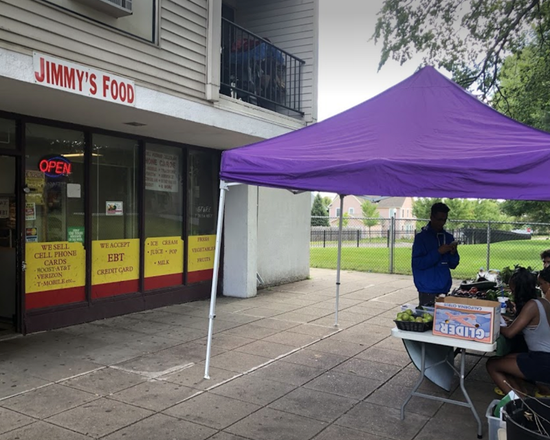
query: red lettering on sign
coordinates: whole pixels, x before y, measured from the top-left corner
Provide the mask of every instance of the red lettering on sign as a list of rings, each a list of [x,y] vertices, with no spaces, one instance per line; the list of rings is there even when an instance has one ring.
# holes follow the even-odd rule
[[[40,57],[40,72],[35,72],[35,77],[38,82],[43,82],[45,78],[44,59],[45,58]]]
[[[64,66],[63,76],[64,78],[64,86],[70,88],[74,90],[75,88],[75,69]]]
[[[90,84],[90,93],[94,96],[97,92],[96,76],[93,72],[90,76],[89,82]]]
[[[136,92],[134,84],[122,78],[96,71],[92,68],[74,65],[71,63],[36,54],[34,56],[34,72],[35,82],[56,88],[59,88],[97,98],[131,105],[135,105]]]
[[[113,100],[117,100],[118,98],[118,84],[116,80],[113,80],[111,83],[111,96]]]
[[[128,93],[127,102],[130,104],[134,103],[135,95],[134,87],[130,84],[128,84]]]
[[[46,160],[41,160],[39,163],[39,167],[40,171],[44,172],[48,171],[48,161]]]
[[[103,78],[103,97],[107,97],[107,92],[109,89],[109,85],[110,77],[106,75],[104,75]]]
[[[51,70],[52,72],[52,84],[58,86],[63,86],[63,66],[53,63],[52,64]]]
[[[39,163],[39,170],[44,173],[51,177],[56,177],[71,174],[72,170],[72,164],[66,159],[54,158],[49,159],[42,159]]]

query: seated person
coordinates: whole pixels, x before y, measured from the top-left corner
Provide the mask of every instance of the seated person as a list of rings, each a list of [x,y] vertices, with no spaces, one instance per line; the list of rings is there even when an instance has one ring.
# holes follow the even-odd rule
[[[516,319],[527,302],[540,296],[537,289],[537,276],[527,269],[519,266],[514,272],[510,278],[509,283],[508,283],[514,300],[512,303],[512,308],[513,318],[510,322]]]
[[[550,249],[547,249],[540,254],[540,258],[541,258],[543,264],[543,268],[546,268],[550,266]]]
[[[527,395],[523,381],[550,383],[550,268],[546,268],[539,273],[538,281],[543,292],[543,298],[523,298],[521,292],[528,292],[527,295],[532,295],[531,289],[518,289],[519,278],[515,280],[516,302],[516,309],[517,317],[508,327],[501,327],[501,334],[508,338],[513,338],[522,332],[529,351],[521,353],[512,353],[505,356],[488,359],[486,366],[489,374],[497,386],[506,394],[513,390],[518,394]],[[527,270],[519,268],[518,272],[522,272]]]

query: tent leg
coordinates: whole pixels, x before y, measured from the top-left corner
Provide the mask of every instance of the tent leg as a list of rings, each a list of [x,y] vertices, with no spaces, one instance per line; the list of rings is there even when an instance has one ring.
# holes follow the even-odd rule
[[[334,326],[338,327],[339,300],[340,279],[341,257],[342,239],[343,221],[343,217],[344,195],[340,195],[340,209],[339,228],[338,241],[337,264],[336,294],[335,297],[336,298],[335,311],[335,322]]]
[[[210,379],[209,372],[211,353],[213,327],[213,323],[215,316],[216,299],[217,291],[219,268],[219,264],[221,249],[221,242],[223,221],[224,215],[225,197],[229,186],[225,181],[221,180],[220,183],[220,190],[217,227],[215,247],[213,274],[209,316],[209,320],[207,344],[204,379]]]

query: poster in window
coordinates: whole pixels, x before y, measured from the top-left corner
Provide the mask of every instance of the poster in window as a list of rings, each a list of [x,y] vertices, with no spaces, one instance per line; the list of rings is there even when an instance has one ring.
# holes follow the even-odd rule
[[[25,220],[28,221],[32,221],[36,220],[36,204],[34,203],[25,203]]]
[[[36,170],[25,170],[25,184],[29,191],[26,195],[26,202],[33,202],[38,205],[44,205],[43,195],[45,184],[45,178],[44,174],[40,171]]]
[[[179,190],[178,177],[179,163],[179,159],[177,155],[148,150],[146,152],[146,179],[145,186],[146,190],[168,192],[173,192],[177,193]]]
[[[37,228],[36,227],[32,227],[30,228],[26,228],[25,230],[26,242],[38,242]]]
[[[123,214],[123,202],[121,201],[107,201],[106,204],[106,215],[111,216],[122,216]]]

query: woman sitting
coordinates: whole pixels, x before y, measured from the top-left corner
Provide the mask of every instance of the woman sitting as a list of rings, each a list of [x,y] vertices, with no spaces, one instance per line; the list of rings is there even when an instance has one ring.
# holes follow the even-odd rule
[[[527,269],[520,269],[515,280],[516,319],[508,326],[500,329],[502,335],[510,339],[523,332],[528,351],[521,353],[512,353],[502,357],[488,359],[486,366],[489,374],[497,386],[506,394],[513,390],[517,393],[527,394],[522,381],[550,383],[550,303],[548,297],[550,293],[550,268],[545,268],[539,275],[539,283],[543,292],[543,297],[539,299],[535,297],[536,293],[531,289],[523,285],[531,285],[530,277],[526,275]],[[521,282],[522,288],[518,287]],[[519,276],[520,271],[523,275]]]
[[[537,286],[537,276],[528,269],[518,266],[510,278],[509,285],[514,301],[512,304],[512,308],[511,313],[513,313],[513,318],[509,318],[511,322],[518,317],[521,311],[527,302],[540,296]],[[528,351],[526,349],[522,351]]]

